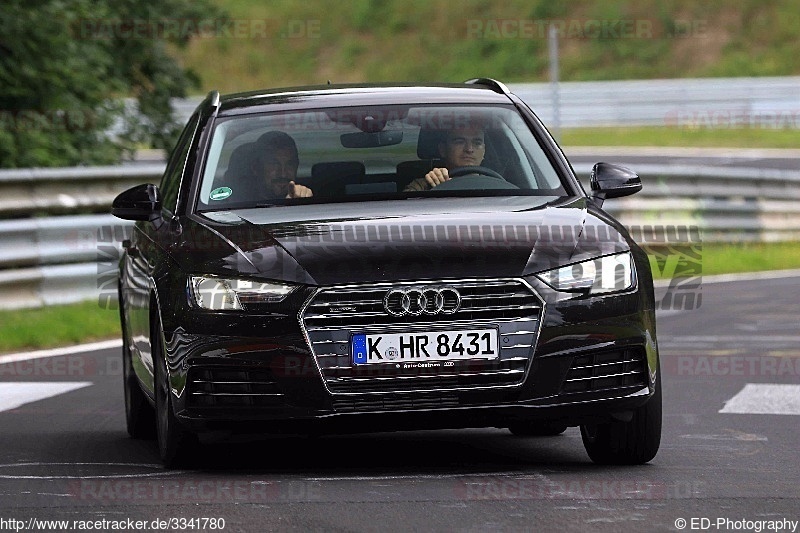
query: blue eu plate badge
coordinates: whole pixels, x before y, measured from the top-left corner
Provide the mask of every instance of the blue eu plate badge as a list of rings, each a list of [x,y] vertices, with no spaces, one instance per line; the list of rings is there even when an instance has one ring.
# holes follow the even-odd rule
[[[351,346],[352,344],[352,358],[354,364],[367,364],[367,351],[366,334],[357,334],[352,336]]]

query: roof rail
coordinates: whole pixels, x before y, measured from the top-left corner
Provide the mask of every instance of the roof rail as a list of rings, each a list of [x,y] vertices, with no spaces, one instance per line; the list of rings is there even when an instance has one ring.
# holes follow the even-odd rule
[[[209,100],[212,108],[219,108],[220,104],[220,95],[219,91],[213,90],[215,91],[210,91],[207,97]]]
[[[474,78],[465,81],[464,84],[478,85],[482,85],[491,88],[495,92],[502,94],[509,95],[510,91],[506,85],[501,82],[494,79],[488,78]]]

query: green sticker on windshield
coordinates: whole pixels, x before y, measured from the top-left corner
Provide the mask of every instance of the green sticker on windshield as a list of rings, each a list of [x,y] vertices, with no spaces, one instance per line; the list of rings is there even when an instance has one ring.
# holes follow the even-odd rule
[[[210,196],[209,195],[210,200],[223,200],[227,198],[232,195],[232,190],[228,187],[220,187],[211,191]]]

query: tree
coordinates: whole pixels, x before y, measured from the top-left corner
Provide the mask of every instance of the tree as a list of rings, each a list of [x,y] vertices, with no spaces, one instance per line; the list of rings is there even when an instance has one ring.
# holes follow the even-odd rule
[[[224,15],[206,0],[4,0],[0,5],[0,167],[57,166],[116,162],[127,151],[143,145],[170,149],[181,126],[175,123],[170,104],[170,98],[185,96],[188,90],[199,85],[197,75],[181,67],[169,53],[171,47],[183,47],[204,28],[218,26]]]

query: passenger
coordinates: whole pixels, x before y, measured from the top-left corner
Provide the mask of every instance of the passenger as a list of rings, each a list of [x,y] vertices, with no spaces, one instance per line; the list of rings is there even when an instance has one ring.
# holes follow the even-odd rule
[[[302,198],[314,196],[312,190],[305,186],[295,183],[299,162],[298,150],[294,139],[286,133],[279,131],[270,131],[260,136],[256,142],[259,153],[253,164],[253,170],[256,175],[265,180],[269,199],[294,198]]]
[[[440,142],[438,147],[439,153],[446,166],[434,168],[423,177],[413,180],[404,190],[405,192],[430,190],[440,184],[451,179],[448,173],[448,169],[452,170],[459,167],[478,166],[482,164],[486,151],[483,128],[478,126],[472,126],[448,131],[444,140]]]

